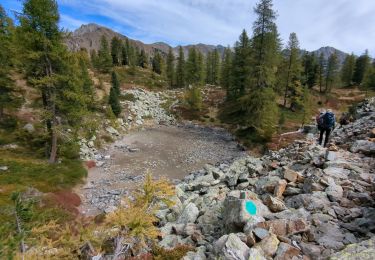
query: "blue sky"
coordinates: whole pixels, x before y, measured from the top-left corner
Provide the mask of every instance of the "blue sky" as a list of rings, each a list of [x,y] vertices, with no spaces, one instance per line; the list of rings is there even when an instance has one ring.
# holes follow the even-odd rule
[[[58,0],[61,17],[61,26],[70,30],[74,30],[82,24],[92,22],[109,27],[132,38],[148,43],[161,41],[171,44],[172,46],[198,43],[232,45],[237,39],[243,27],[250,33],[255,17],[252,10],[258,0]],[[359,54],[363,53],[365,49],[369,49],[370,55],[375,56],[375,0],[274,0],[274,8],[278,13],[277,23],[281,38],[285,44],[291,32],[296,32],[302,49],[313,50],[323,46],[332,46],[344,51]],[[22,10],[22,1],[16,0],[0,0],[8,13],[12,10],[18,11]]]

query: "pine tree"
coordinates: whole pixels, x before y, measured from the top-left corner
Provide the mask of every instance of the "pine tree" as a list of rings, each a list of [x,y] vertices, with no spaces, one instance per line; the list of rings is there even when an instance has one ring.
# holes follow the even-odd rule
[[[120,86],[120,84],[117,73],[114,70],[111,75],[111,80],[112,86],[115,92],[118,97],[121,95]]]
[[[197,51],[197,71],[198,75],[196,84],[202,84],[204,83],[205,75],[204,58],[203,54],[198,50]]]
[[[175,58],[173,52],[172,53],[172,48],[169,48],[169,49],[167,57],[166,71],[166,75],[168,80],[169,87],[173,87],[174,85],[175,70],[174,69],[174,62]]]
[[[90,54],[91,66],[96,69],[99,69],[100,65],[99,64],[97,53],[95,49],[92,49],[90,52]]]
[[[324,57],[323,51],[319,56],[318,65],[318,72],[319,88],[319,92],[322,93],[323,89],[323,85],[326,72],[326,63],[327,63]]]
[[[126,43],[123,43],[121,47],[121,57],[122,65],[129,65],[129,57],[128,48],[126,47]]]
[[[77,118],[81,118],[86,106],[83,91],[83,83],[77,75],[79,68],[77,59],[69,53],[63,41],[63,34],[58,28],[59,16],[57,2],[53,0],[24,0],[23,12],[19,15],[20,25],[17,31],[18,42],[22,50],[21,54],[23,59],[23,65],[30,84],[41,92],[42,99],[45,112],[44,117],[47,129],[50,135],[49,151],[49,163],[56,163],[58,147],[58,129],[60,126],[60,117],[69,122],[77,122]]]
[[[0,121],[2,120],[4,113],[4,109],[12,107],[15,105],[14,88],[12,79],[10,77],[10,73],[14,57],[14,51],[11,47],[13,43],[13,33],[14,29],[12,20],[7,16],[2,6],[0,4]]]
[[[357,58],[355,66],[355,69],[353,77],[353,82],[359,85],[362,83],[365,73],[366,75],[366,71],[370,66],[370,58],[368,54],[368,53],[367,49],[364,54]]]
[[[112,38],[111,43],[111,51],[112,61],[113,65],[118,66],[122,64],[122,45],[123,45],[121,40],[116,36]]]
[[[261,0],[254,9],[257,18],[253,25],[253,37],[251,41],[251,67],[249,84],[247,85],[246,94],[241,100],[243,109],[245,112],[245,125],[256,130],[258,134],[269,140],[276,129],[279,114],[274,91],[276,80],[276,71],[280,58],[280,41],[278,37],[277,28],[275,22],[276,14],[273,8],[272,0]]]
[[[187,62],[186,63],[186,69],[185,67],[186,73],[186,83],[190,85],[198,84],[201,82],[202,78],[203,62],[203,57],[199,53],[201,52],[197,51],[195,47],[193,47],[189,49]]]
[[[160,75],[162,74],[163,66],[163,60],[159,52],[156,52],[154,55],[154,56],[152,60],[152,70],[156,73]]]
[[[373,62],[373,64],[369,66],[369,67],[366,71],[365,75],[364,76],[363,82],[363,86],[367,92],[368,89],[369,90],[375,90],[375,62]]]
[[[232,52],[228,46],[224,51],[224,56],[221,68],[220,82],[221,86],[228,90],[232,83],[232,73],[231,75],[232,69],[232,56],[233,56]]]
[[[325,78],[325,93],[330,92],[335,83],[337,82],[338,78],[338,60],[336,52],[335,52],[331,54],[328,60]]]
[[[286,75],[286,82],[284,96],[284,107],[286,107],[288,94],[292,97],[291,106],[292,110],[297,105],[297,101],[301,93],[300,89],[301,85],[300,81],[302,68],[301,67],[301,63],[299,59],[299,44],[296,33],[291,33],[289,39],[287,50],[288,50],[288,67]]]
[[[354,55],[353,53],[350,55],[346,56],[344,63],[341,70],[341,80],[344,86],[350,86],[352,85],[352,81],[355,69],[355,64],[356,60]]]
[[[186,77],[185,70],[185,62],[184,53],[182,48],[180,45],[179,50],[179,56],[177,61],[176,72],[176,86],[181,88],[185,87],[186,81],[185,82]]]
[[[251,42],[252,56],[252,65],[253,69],[251,75],[250,88],[269,87],[273,87],[276,81],[275,70],[279,61],[280,53],[280,41],[278,36],[277,27],[275,23],[276,17],[276,12],[271,8],[273,7],[272,0],[261,0],[256,6],[254,10],[255,13],[258,17],[253,25],[253,37]]]
[[[89,60],[86,52],[80,52],[76,55],[78,55],[78,60],[80,72],[79,76],[82,82],[82,90],[85,96],[87,101],[86,102],[88,107],[93,108],[94,100],[95,96],[93,84],[94,86],[94,84],[89,74],[88,69]]]
[[[217,49],[215,49],[215,50],[208,53],[206,59],[206,83],[208,84],[215,85],[219,85],[220,67],[220,58],[219,53]]]
[[[138,66],[142,67],[143,68],[147,68],[148,64],[148,59],[147,55],[143,49],[139,52],[138,59]]]
[[[251,63],[250,65],[251,60],[250,53],[251,52],[250,45],[250,41],[246,31],[244,29],[240,36],[238,41],[235,44],[234,50],[234,54],[232,68],[233,69],[232,74],[233,84],[227,90],[227,96],[228,100],[235,99],[244,95],[245,94],[245,90],[249,85],[249,79],[251,68]]]
[[[112,66],[112,58],[111,56],[109,47],[108,42],[104,35],[103,34],[100,40],[100,47],[98,51],[98,68],[103,71],[106,72],[108,72]]]
[[[117,76],[115,72],[113,72],[112,75],[112,87],[111,85],[110,91],[108,103],[111,107],[112,111],[117,118],[120,115],[121,111],[121,107],[119,101],[120,90],[119,87],[119,83],[117,79]]]
[[[309,89],[310,88],[314,87],[317,82],[318,72],[318,68],[319,66],[316,57],[314,53],[311,53],[305,52],[302,59],[303,67],[304,73],[303,71],[303,76],[302,85],[307,85]]]

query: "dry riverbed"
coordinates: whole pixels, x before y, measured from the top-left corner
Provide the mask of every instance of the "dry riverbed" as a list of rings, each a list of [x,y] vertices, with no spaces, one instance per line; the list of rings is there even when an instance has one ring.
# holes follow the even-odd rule
[[[115,209],[123,196],[128,196],[133,187],[142,181],[145,174],[149,172],[158,177],[164,176],[176,183],[185,176],[194,171],[201,169],[205,164],[228,163],[234,159],[246,155],[229,133],[222,129],[203,127],[190,124],[177,126],[157,126],[131,133],[118,140],[101,152],[107,159],[101,167],[95,167],[89,170],[86,185],[80,188],[78,192],[82,199],[81,212],[87,215],[93,215],[103,211],[109,212]]]

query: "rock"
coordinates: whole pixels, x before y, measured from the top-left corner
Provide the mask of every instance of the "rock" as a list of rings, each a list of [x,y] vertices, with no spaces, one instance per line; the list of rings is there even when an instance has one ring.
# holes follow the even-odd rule
[[[275,260],[286,260],[293,259],[293,257],[297,257],[300,253],[300,250],[286,243],[282,242],[281,242],[278,247],[277,251],[276,252]]]
[[[334,184],[336,183],[331,183],[325,190],[325,191],[327,194],[328,198],[332,201],[340,201],[343,196],[343,190],[341,186],[339,185]]]
[[[106,131],[112,135],[119,136],[119,132],[115,129],[112,127],[110,126],[106,128]]]
[[[265,259],[264,254],[261,249],[251,248],[250,248],[249,252],[249,256],[248,260],[266,260],[266,257]]]
[[[325,247],[330,249],[339,250],[343,248],[344,246],[343,242],[345,237],[340,228],[337,224],[330,222],[325,222],[327,223],[322,223],[316,227],[314,226],[311,227],[311,232],[314,236],[317,243]]]
[[[10,168],[8,166],[0,166],[0,171],[6,171]]]
[[[375,154],[375,142],[373,142],[365,140],[356,140],[350,149],[351,152],[356,153],[360,152],[368,155],[372,155]]]
[[[281,198],[286,188],[287,184],[286,180],[280,180],[275,187],[274,194],[275,197],[280,198]]]
[[[375,259],[375,236],[370,239],[359,243],[349,245],[343,249],[343,250],[332,255],[330,257],[331,260],[347,260],[351,259],[366,260],[371,260]]]
[[[224,235],[217,240],[214,244],[214,253],[220,258],[228,260],[248,260],[249,258],[249,247],[243,242],[234,234],[232,233],[228,235]]]
[[[173,235],[166,235],[159,243],[160,246],[167,249],[171,249],[175,247],[180,244],[183,244],[182,240],[180,236],[175,235],[171,234]]]
[[[241,199],[228,195],[224,202],[223,207],[223,216],[224,226],[227,232],[242,232],[244,227],[247,223],[250,224],[255,224],[263,220],[262,216],[270,213],[267,207],[260,201],[256,199],[249,200],[245,199]],[[247,211],[246,206],[246,202],[252,203],[256,208],[256,215],[252,215]]]
[[[273,197],[269,195],[266,199],[266,204],[272,212],[278,212],[282,211],[286,209],[286,207],[284,203],[281,199]]]
[[[183,260],[205,260],[207,259],[205,255],[206,248],[203,246],[196,248],[196,252],[191,252],[193,251],[188,252],[182,259]]]
[[[259,248],[263,251],[265,255],[269,257],[273,257],[275,254],[278,248],[278,246],[280,242],[275,234],[270,234],[269,236],[265,238],[260,242],[254,245],[254,248],[258,249]]]
[[[196,220],[199,214],[199,210],[198,209],[194,203],[191,202],[187,204],[187,205],[183,210],[181,214],[178,218],[177,223],[185,223],[183,224],[190,223],[194,223]]]
[[[288,168],[285,168],[284,171],[284,179],[288,180],[290,182],[296,182],[298,177],[298,173]]]
[[[297,219],[295,220],[289,220],[287,224],[287,232],[289,235],[292,234],[296,234],[308,231],[310,229],[310,225],[303,219]]]
[[[298,244],[301,247],[303,254],[308,256],[312,259],[320,259],[321,257],[321,253],[323,248],[320,246],[315,245],[313,244],[309,244],[302,242]]]
[[[337,153],[335,152],[329,151],[327,150],[326,156],[326,160],[328,161],[332,161],[336,160],[337,157]]]
[[[23,128],[25,130],[30,133],[33,133],[35,130],[34,125],[30,123],[26,124]]]
[[[253,232],[255,235],[257,237],[262,240],[263,239],[268,236],[269,236],[269,233],[267,229],[265,229],[257,227],[257,228],[254,229]]]

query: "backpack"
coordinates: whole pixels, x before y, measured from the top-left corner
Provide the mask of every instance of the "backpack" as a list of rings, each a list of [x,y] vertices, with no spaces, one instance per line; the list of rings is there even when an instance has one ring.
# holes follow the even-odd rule
[[[335,124],[335,115],[331,112],[327,112],[322,116],[323,120],[323,124],[324,128],[329,129],[329,128],[333,128]]]
[[[316,116],[316,122],[319,129],[323,127],[324,123],[324,122],[323,118],[324,114],[320,114]]]

